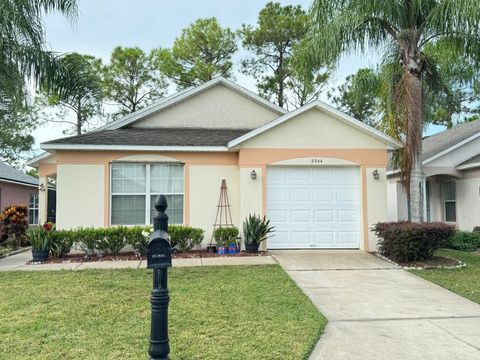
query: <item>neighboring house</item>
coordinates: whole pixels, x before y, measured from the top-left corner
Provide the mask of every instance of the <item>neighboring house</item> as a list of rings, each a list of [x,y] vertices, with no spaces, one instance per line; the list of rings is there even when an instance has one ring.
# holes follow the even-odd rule
[[[199,86],[179,93],[84,135],[64,138],[40,144],[45,153],[28,162],[39,169],[40,180],[44,185],[50,175],[56,177],[57,191],[57,228],[72,228],[83,226],[107,227],[117,225],[151,224],[154,213],[154,200],[159,193],[167,196],[170,222],[204,228],[206,232],[204,244],[210,241],[218,203],[222,179],[226,180],[233,221],[240,228],[245,217],[251,213],[266,215],[276,230],[275,236],[268,241],[267,248],[358,248],[375,251],[376,239],[369,229],[372,224],[386,220],[387,209],[386,192],[387,150],[399,148],[397,141],[318,100],[290,113],[226,79],[217,78]],[[40,219],[44,219],[47,205],[45,194],[40,194]]]
[[[426,221],[442,221],[456,224],[461,230],[472,230],[474,226],[480,226],[480,119],[472,122],[465,123],[424,139],[422,156],[424,173],[426,178],[423,189],[425,207],[424,212]],[[389,171],[388,180],[388,218],[393,221],[409,219],[409,211],[407,197],[400,182],[398,171]]]
[[[38,185],[38,179],[28,175],[1,161],[0,162],[0,209],[2,210],[10,205],[17,205],[21,204],[29,207],[28,223],[32,225],[37,225],[39,220],[38,213],[39,196]]]

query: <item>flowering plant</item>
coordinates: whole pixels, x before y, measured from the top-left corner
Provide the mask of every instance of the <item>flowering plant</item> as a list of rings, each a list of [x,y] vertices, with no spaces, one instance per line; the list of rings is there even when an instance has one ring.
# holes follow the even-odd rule
[[[55,227],[53,223],[45,223],[43,226],[30,229],[26,234],[27,239],[32,247],[34,251],[43,251],[50,250],[52,243],[52,233]]]

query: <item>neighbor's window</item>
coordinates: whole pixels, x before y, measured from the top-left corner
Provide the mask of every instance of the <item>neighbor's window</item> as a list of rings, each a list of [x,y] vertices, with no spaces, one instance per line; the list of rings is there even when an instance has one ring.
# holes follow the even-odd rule
[[[31,193],[29,199],[29,211],[28,220],[30,225],[38,225],[39,221],[38,217],[39,215],[39,201],[38,194],[36,193]]]
[[[156,197],[160,194],[166,195],[168,204],[167,213],[169,216],[169,222],[175,224],[183,224],[183,166],[178,164],[148,164],[126,163],[113,163],[111,171],[111,225],[132,225],[149,224],[153,223],[153,217],[155,213],[154,204]]]
[[[444,184],[444,197],[445,221],[448,222],[456,222],[456,184],[453,182],[449,182]]]

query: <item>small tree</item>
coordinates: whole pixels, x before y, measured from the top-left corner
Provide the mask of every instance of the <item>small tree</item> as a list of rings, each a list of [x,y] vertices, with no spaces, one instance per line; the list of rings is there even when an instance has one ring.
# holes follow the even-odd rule
[[[62,91],[62,88],[55,86],[44,90],[43,97],[37,98],[37,106],[39,104],[41,116],[46,122],[63,123],[73,125],[73,133],[80,135],[85,131],[93,118],[102,115],[103,111],[103,99],[104,95],[102,86],[101,73],[101,60],[89,55],[83,55],[76,53],[70,53],[60,59],[61,65],[67,69],[71,79],[69,87],[66,91]],[[41,112],[47,106],[55,106],[59,111],[52,115],[51,112]],[[68,119],[72,111],[75,117],[74,121]]]
[[[113,51],[111,55],[109,64],[103,68],[104,80],[104,89],[107,98],[115,102],[121,108],[113,115],[116,117],[128,114],[136,111],[148,105],[152,102],[164,96],[166,92],[167,84],[164,77],[154,68],[151,57],[138,47],[128,48],[116,47]]]
[[[231,78],[233,65],[232,58],[237,50],[237,36],[233,31],[228,28],[222,28],[215,18],[199,19],[187,28],[182,30],[180,37],[176,38],[171,49],[158,49],[151,51],[156,65],[160,72],[169,78],[181,89],[202,84],[220,75],[227,78]]]
[[[289,104],[298,107],[318,97],[329,75],[329,70],[318,64],[312,65],[312,61],[306,61],[305,57],[309,56],[302,41],[306,36],[308,28],[308,17],[305,11],[299,6],[282,6],[278,3],[270,2],[260,11],[256,27],[249,25],[244,25],[240,31],[244,47],[254,55],[243,60],[241,70],[244,74],[254,76],[257,80],[257,87],[260,95],[268,99],[274,98],[276,103],[283,107]]]

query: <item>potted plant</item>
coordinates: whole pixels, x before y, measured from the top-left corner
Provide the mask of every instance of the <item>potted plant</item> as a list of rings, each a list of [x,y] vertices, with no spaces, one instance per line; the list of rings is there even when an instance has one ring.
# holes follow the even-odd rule
[[[266,217],[261,217],[254,214],[250,214],[245,220],[243,224],[243,232],[245,247],[247,252],[258,252],[258,250],[260,243],[273,235],[268,235],[274,232],[274,227],[270,225],[270,220],[267,220]]]
[[[239,232],[237,227],[220,227],[215,230],[213,235],[217,244],[217,254],[226,254],[228,248],[236,248],[237,240]]]
[[[52,232],[54,229],[54,225],[51,223],[45,223],[43,226],[30,229],[26,234],[27,239],[32,247],[32,257],[34,262],[39,262],[47,260],[52,242]]]

